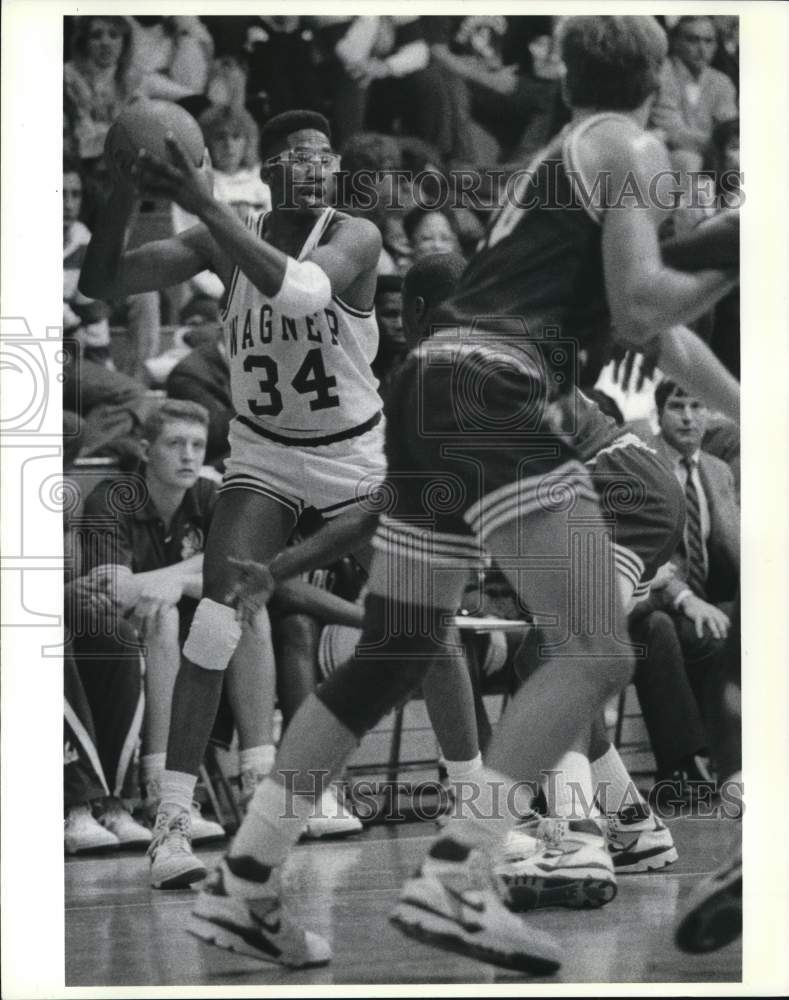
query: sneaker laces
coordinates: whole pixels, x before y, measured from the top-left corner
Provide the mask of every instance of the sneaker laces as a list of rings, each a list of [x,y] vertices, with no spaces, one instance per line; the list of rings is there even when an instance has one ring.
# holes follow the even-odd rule
[[[162,814],[158,817],[149,849],[149,854],[166,841],[173,851],[183,853],[191,853],[191,815],[183,810],[172,815]]]

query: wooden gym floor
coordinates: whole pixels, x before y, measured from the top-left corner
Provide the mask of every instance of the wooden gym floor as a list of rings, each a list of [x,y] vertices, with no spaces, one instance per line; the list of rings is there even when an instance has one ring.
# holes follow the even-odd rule
[[[354,984],[517,983],[524,977],[427,947],[402,937],[386,920],[402,881],[416,868],[436,829],[431,822],[375,826],[347,841],[300,843],[289,862],[287,880],[291,910],[295,917],[330,940],[335,955],[331,966],[297,973],[203,946],[183,930],[193,896],[191,891],[159,891],[149,888],[147,861],[142,853],[67,859],[65,869],[66,985],[73,986],[171,985],[194,986],[262,986]],[[679,862],[661,872],[620,877],[618,897],[598,911],[543,910],[527,917],[528,922],[554,934],[565,949],[565,962],[558,976],[535,982],[738,982],[741,978],[741,950],[739,942],[707,956],[687,956],[675,949],[671,939],[677,908],[700,878],[718,866],[727,854],[732,825],[720,820],[685,817],[669,822],[680,854]],[[221,855],[224,844],[200,854],[209,865]]]

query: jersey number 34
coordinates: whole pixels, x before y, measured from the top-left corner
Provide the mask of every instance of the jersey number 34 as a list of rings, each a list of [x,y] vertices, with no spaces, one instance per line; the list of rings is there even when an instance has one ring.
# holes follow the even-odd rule
[[[320,348],[314,348],[308,352],[290,384],[301,395],[314,394],[314,398],[309,401],[310,411],[316,411],[340,406],[340,397],[330,391],[338,385],[336,378],[326,373],[322,354]],[[268,397],[267,402],[257,398],[247,400],[250,412],[256,416],[275,416],[281,413],[283,409],[282,395],[278,387],[279,379],[278,365],[274,359],[266,355],[247,355],[243,362],[244,371],[249,373],[255,370],[262,370],[264,377],[258,380],[259,391]]]

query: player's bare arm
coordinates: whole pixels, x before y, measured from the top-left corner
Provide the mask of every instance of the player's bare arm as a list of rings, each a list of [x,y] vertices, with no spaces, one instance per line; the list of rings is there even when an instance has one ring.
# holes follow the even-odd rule
[[[168,141],[174,163],[169,165],[147,153],[142,159],[140,170],[145,190],[170,198],[200,219],[218,245],[263,295],[273,298],[284,292],[289,295],[288,308],[292,315],[307,315],[317,310],[333,294],[342,294],[361,278],[374,273],[382,240],[375,226],[361,220],[350,220],[336,227],[331,239],[310,256],[309,261],[316,268],[311,272],[305,271],[305,262],[299,263],[245,227],[234,211],[214,198],[207,177],[192,164],[178,140],[172,137]]]
[[[634,128],[631,134],[609,126],[596,128],[581,151],[583,171],[590,178],[604,170],[611,178],[610,189],[616,200],[618,192],[633,190],[639,192],[638,198],[629,198],[605,209],[602,225],[603,252],[606,288],[616,338],[632,346],[642,346],[656,337],[661,331],[676,325],[690,322],[707,312],[738,280],[737,269],[719,270],[707,269],[690,274],[667,267],[662,257],[658,234],[661,224],[670,216],[675,183],[666,149],[659,140]]]
[[[81,273],[79,284],[80,291],[91,298],[118,299],[142,292],[159,290],[182,282],[207,269],[215,271],[226,286],[234,266],[222,253],[205,226],[200,225],[169,238],[152,242],[132,251],[124,251],[127,233],[137,208],[139,193],[132,184],[116,175],[112,193],[94,228]]]

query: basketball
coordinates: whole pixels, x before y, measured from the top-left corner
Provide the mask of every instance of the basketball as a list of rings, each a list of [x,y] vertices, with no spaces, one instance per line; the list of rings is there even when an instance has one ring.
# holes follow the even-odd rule
[[[165,142],[166,133],[172,132],[180,141],[196,166],[202,163],[205,145],[201,129],[196,120],[180,106],[171,102],[141,98],[126,106],[108,132],[105,147],[105,159],[111,169],[116,169],[127,178],[140,150],[144,149],[154,156],[166,162],[172,159]]]

